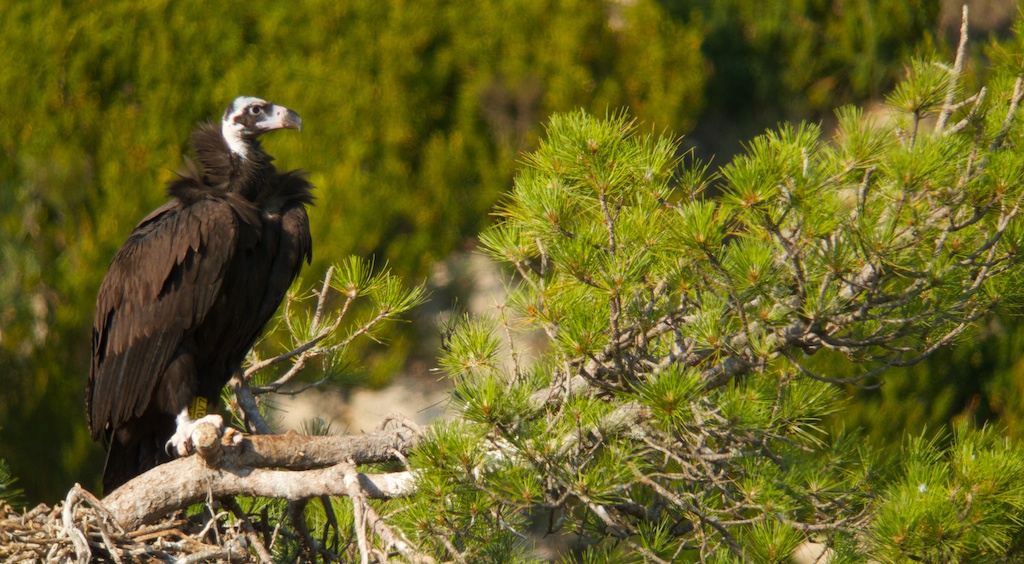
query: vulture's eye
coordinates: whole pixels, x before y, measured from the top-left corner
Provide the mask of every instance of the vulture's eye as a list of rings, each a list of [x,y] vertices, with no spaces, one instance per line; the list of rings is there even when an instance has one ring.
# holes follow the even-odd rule
[[[250,106],[249,111],[250,115],[257,116],[261,114],[263,109],[259,106]]]

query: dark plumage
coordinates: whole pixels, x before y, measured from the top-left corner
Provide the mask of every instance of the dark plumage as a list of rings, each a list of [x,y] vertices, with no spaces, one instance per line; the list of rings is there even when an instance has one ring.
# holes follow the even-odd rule
[[[305,205],[312,203],[311,186],[302,171],[278,172],[261,146],[257,136],[273,129],[301,127],[301,121],[293,111],[256,98],[240,97],[227,108],[220,128],[210,124],[199,125],[190,138],[196,162],[186,159],[186,169],[167,187],[172,200],[144,218],[113,259],[98,294],[92,341],[93,352],[86,401],[92,438],[103,438],[110,444],[102,484],[108,493],[131,478],[171,458],[167,447],[178,426],[189,422],[187,408],[197,396],[216,404],[222,388],[239,367],[301,268],[302,260],[311,260],[311,241]]]

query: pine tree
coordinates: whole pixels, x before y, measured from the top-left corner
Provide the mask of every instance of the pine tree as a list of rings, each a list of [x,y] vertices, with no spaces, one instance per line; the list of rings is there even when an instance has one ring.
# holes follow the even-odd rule
[[[998,59],[987,87],[963,93],[962,54],[954,65],[918,60],[888,99],[892,119],[874,121],[855,108],[840,109],[836,134],[829,139],[813,124],[783,125],[758,137],[718,175],[680,154],[678,141],[641,131],[625,113],[598,118],[583,112],[553,116],[540,148],[527,156],[495,225],[480,236],[487,254],[512,269],[508,295],[488,317],[463,319],[448,334],[442,366],[455,383],[452,404],[460,417],[435,429],[418,451],[419,491],[396,516],[415,543],[445,560],[503,561],[514,546],[528,553],[527,526],[570,534],[586,561],[719,561],[786,562],[803,541],[824,544],[834,561],[1001,561],[1019,550],[1024,527],[1024,450],[989,428],[956,427],[950,444],[910,438],[897,456],[887,459],[852,432],[828,433],[819,422],[843,408],[842,385],[879,385],[887,368],[912,364],[956,340],[1000,302],[1020,300],[1021,207],[1024,171],[1018,110],[1024,92],[1019,31],[1015,51]],[[854,366],[837,377],[829,373],[838,362]]]

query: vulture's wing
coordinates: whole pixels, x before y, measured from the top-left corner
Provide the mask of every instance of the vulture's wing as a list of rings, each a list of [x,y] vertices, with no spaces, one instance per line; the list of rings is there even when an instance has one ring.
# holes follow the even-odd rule
[[[257,317],[264,323],[273,316],[302,267],[303,262],[309,263],[312,258],[312,245],[308,217],[305,206],[313,201],[309,191],[311,186],[306,179],[306,174],[302,171],[292,171],[279,174],[273,179],[272,195],[265,205],[272,209],[280,208],[280,238],[277,248],[273,250],[274,262],[267,281],[266,291]]]
[[[222,200],[204,199],[187,205],[175,200],[155,211],[139,224],[113,259],[99,291],[93,330],[93,351],[87,398],[90,427],[94,439],[102,435],[108,423],[115,428],[127,420],[143,413],[165,368],[187,332],[202,322],[221,292],[226,268],[230,262],[239,236],[239,220],[230,206]]]

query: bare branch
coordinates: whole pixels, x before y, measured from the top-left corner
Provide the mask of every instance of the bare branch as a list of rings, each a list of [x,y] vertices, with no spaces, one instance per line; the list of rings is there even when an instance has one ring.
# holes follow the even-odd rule
[[[262,415],[259,408],[258,401],[248,384],[246,379],[236,374],[228,383],[233,392],[245,422],[258,434],[269,435],[275,433],[269,424]]]
[[[950,80],[946,98],[937,120],[935,128],[936,133],[943,132],[950,116],[954,109],[954,104],[965,57],[968,38],[968,6],[964,4],[962,10],[962,23],[960,31],[960,40],[955,59],[954,65],[950,73]]]
[[[368,560],[369,546],[365,537],[366,528],[383,540],[386,546],[395,548],[404,557],[410,561],[424,564],[433,563],[434,559],[413,549],[409,542],[395,533],[366,501],[367,497],[375,497],[373,490],[367,490],[367,481],[364,474],[357,473],[354,462],[346,461],[337,465],[343,474],[343,483],[347,494],[353,501],[356,525],[356,531],[359,536],[361,558]]]
[[[1000,130],[994,138],[990,146],[990,151],[995,151],[1002,147],[1004,141],[1012,125],[1018,108],[1024,96],[1024,76],[1018,76],[1015,82],[1013,92],[1011,96],[1010,104],[1005,118]],[[979,169],[984,169],[984,163],[979,165]]]
[[[394,451],[407,453],[416,442],[418,436],[405,429],[364,435],[329,437],[310,437],[293,434],[279,435],[257,435],[246,438],[238,444],[222,444],[214,431],[212,442],[208,435],[202,438],[196,449],[217,463],[216,467],[200,456],[191,456],[161,465],[123,485],[105,498],[102,502],[127,530],[151,522],[168,512],[203,500],[210,496],[217,498],[233,495],[250,495],[288,499],[304,499],[321,495],[348,495],[343,483],[344,469],[340,464],[350,459],[365,463],[395,460]],[[360,475],[360,482],[368,497],[384,499],[408,494],[413,483],[413,476],[409,471],[389,474]]]
[[[274,562],[273,556],[251,524],[247,515],[233,498],[228,498],[223,500],[224,505],[231,511],[240,522],[250,544],[254,549],[260,559],[261,564],[269,564]]]

